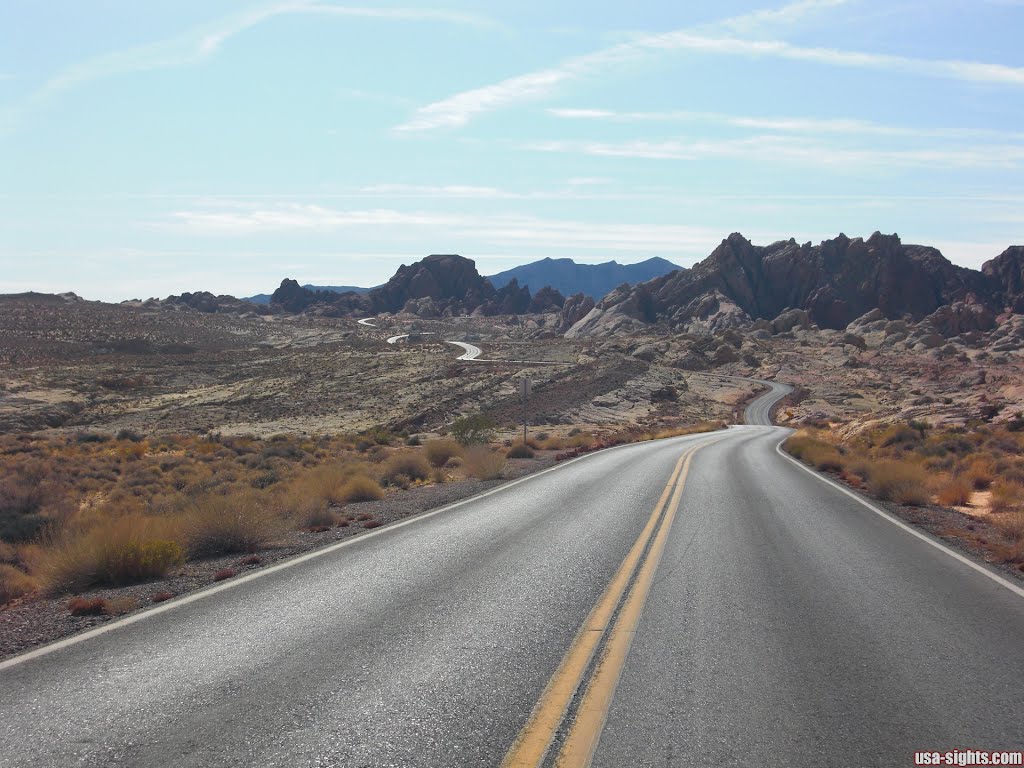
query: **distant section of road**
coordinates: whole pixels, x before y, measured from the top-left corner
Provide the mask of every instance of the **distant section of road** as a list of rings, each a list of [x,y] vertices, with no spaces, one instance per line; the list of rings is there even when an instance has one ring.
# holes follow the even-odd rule
[[[362,325],[372,327],[376,327],[374,320],[374,318],[361,318],[357,322]]]
[[[482,350],[476,346],[465,342],[455,341],[447,341],[447,343],[461,347],[465,352],[455,359],[459,360],[468,361],[477,359],[482,354]]]
[[[792,391],[792,387],[782,383],[764,380],[743,378],[742,380],[756,383],[769,387],[768,391],[757,397],[748,404],[744,413],[745,423],[749,425],[761,425],[768,426],[772,424],[771,413],[774,406],[784,397]]]

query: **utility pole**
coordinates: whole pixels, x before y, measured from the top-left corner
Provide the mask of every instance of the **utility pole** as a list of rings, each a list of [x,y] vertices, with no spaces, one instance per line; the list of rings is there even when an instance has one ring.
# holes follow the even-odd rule
[[[524,375],[520,380],[520,393],[522,401],[523,413],[523,444],[526,445],[527,437],[527,407],[529,395],[531,394],[532,384],[530,377]]]

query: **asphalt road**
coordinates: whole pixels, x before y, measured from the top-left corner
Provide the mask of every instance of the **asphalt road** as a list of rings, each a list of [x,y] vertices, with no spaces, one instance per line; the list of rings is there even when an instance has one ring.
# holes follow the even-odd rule
[[[628,554],[653,533],[626,601],[637,595],[647,563],[653,576],[593,758],[599,766],[730,765],[910,765],[913,749],[1020,747],[1024,713],[1024,597],[905,531],[785,459],[774,450],[785,430],[747,425],[727,431],[627,446],[586,456],[437,513],[373,532],[315,557],[177,604],[88,639],[0,667],[0,766],[499,766],[580,639]],[[572,707],[547,756],[550,763],[574,725]],[[625,604],[602,636],[613,645],[628,611]],[[594,677],[616,667],[600,656]],[[694,446],[702,446],[685,465],[679,457]],[[577,697],[597,685],[585,678]],[[750,419],[765,411],[754,401]]]

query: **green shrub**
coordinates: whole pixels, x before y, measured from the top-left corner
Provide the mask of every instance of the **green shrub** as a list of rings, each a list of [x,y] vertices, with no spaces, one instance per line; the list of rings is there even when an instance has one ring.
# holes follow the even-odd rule
[[[492,440],[497,426],[493,419],[483,414],[476,414],[455,419],[450,429],[452,435],[461,446],[486,443]]]

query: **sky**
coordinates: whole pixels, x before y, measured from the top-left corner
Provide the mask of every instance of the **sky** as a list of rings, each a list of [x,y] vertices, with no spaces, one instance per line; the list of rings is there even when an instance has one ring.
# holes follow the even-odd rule
[[[461,253],[487,275],[545,257],[629,263],[659,256],[687,266],[706,257],[731,232],[741,232],[757,244],[896,232],[906,242],[934,245],[955,263],[975,268],[1024,237],[1024,0],[722,0],[684,3],[523,0],[495,3],[436,0],[360,5],[322,0],[0,0],[0,292],[67,292],[109,301],[202,290],[241,296],[272,291],[285,276],[322,285],[377,285],[402,265],[432,253]]]

